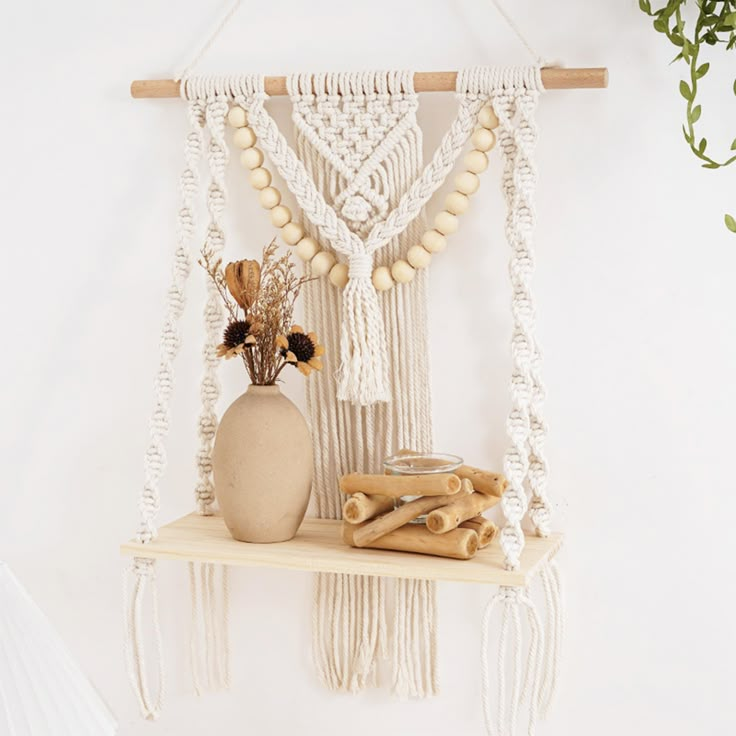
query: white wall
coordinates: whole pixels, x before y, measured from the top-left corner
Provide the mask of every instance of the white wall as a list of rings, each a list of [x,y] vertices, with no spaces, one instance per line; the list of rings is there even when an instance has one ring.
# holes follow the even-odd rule
[[[180,102],[131,100],[126,91],[132,78],[166,76],[192,49],[226,3],[160,0],[105,3],[78,0],[74,3],[28,2],[5,7],[0,31],[3,150],[1,171],[3,332],[2,439],[4,478],[0,550],[62,633],[121,720],[121,734],[345,734],[481,734],[478,675],[478,630],[482,606],[491,591],[475,586],[440,585],[442,695],[428,702],[396,702],[383,691],[352,697],[329,694],[317,685],[310,663],[310,577],[297,572],[239,571],[234,574],[232,694],[196,699],[191,692],[186,653],[188,593],[183,565],[160,565],[169,693],[163,718],[153,726],[140,721],[123,672],[119,543],[134,531],[161,310],[172,245],[185,120]],[[544,735],[728,733],[735,727],[730,688],[736,673],[732,618],[734,538],[729,520],[736,512],[733,481],[736,241],[721,224],[724,210],[734,210],[734,171],[704,172],[685,149],[679,129],[683,111],[672,54],[638,11],[636,1],[506,2],[542,51],[571,65],[608,65],[610,90],[550,93],[540,105],[538,269],[539,333],[546,352],[552,490],[569,540],[562,559],[567,581],[568,635],[562,690]],[[201,68],[205,71],[264,71],[382,68],[450,69],[478,63],[522,63],[526,57],[489,4],[464,0],[373,0],[363,3],[315,0],[248,4]],[[431,272],[431,330],[437,446],[498,468],[504,447],[508,326],[505,244],[500,239],[502,215],[495,164],[459,234]],[[198,284],[187,313],[161,519],[169,519],[190,510],[200,333]],[[230,170],[232,255],[255,255],[273,233],[236,166]],[[703,107],[712,140],[731,141],[736,103],[724,74]],[[451,95],[428,95],[420,101],[428,151],[435,145],[455,110]],[[224,366],[225,401],[243,389],[239,367]],[[270,102],[281,125],[288,126],[288,102]],[[302,381],[289,380],[287,393],[301,399]]]

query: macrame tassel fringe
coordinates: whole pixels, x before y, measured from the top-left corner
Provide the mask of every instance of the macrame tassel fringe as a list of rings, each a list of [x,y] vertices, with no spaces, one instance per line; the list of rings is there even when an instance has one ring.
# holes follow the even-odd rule
[[[559,567],[555,560],[550,560],[541,568],[539,578],[542,584],[545,598],[545,645],[542,662],[542,677],[539,695],[539,710],[541,718],[546,718],[555,695],[560,672],[562,647],[564,635],[564,614],[562,596],[562,585]]]
[[[376,684],[376,661],[381,651],[386,649],[385,582],[383,578],[335,574],[316,574],[315,579],[313,610],[313,658],[320,682],[331,690],[356,693],[368,686]]]
[[[223,565],[189,562],[189,572],[192,614],[190,638],[190,653],[193,681],[196,694],[200,695],[205,691],[218,691],[230,689],[229,654],[229,589],[228,568]]]
[[[437,662],[436,600],[430,581],[410,579],[399,579],[396,585],[396,591],[393,633],[391,643],[392,693],[401,698],[434,696],[438,693]]]
[[[126,630],[124,635],[126,664],[130,682],[138,700],[142,716],[148,720],[156,720],[160,714],[164,695],[164,676],[161,634],[159,622],[158,602],[155,572],[155,561],[143,558],[134,558],[132,566],[124,573],[123,584],[124,602],[126,614]],[[158,693],[154,696],[149,688],[143,629],[142,614],[146,591],[149,587],[151,591],[152,617],[156,658]],[[128,584],[129,575],[133,578],[131,591]]]
[[[528,719],[526,733],[532,736],[535,732],[539,709],[544,641],[543,629],[535,607],[526,590],[501,586],[498,592],[489,602],[483,615],[481,650],[481,697],[487,736],[515,736],[523,708],[528,708]],[[497,657],[497,697],[494,710],[491,690],[489,640],[491,615],[496,607],[501,607],[501,624]],[[524,635],[521,618],[523,609],[527,613],[528,647],[524,658]]]
[[[373,259],[369,254],[354,254],[349,257],[349,280],[343,294],[340,347],[341,363],[338,376],[338,399],[363,406],[390,400],[387,375],[388,361],[384,326],[376,291],[371,282]]]

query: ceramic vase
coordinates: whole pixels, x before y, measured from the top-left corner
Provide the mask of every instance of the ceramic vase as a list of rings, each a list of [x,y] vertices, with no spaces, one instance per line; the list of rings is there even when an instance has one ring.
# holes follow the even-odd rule
[[[251,386],[224,413],[216,434],[213,452],[213,465],[215,492],[225,523],[234,539],[245,542],[268,543],[285,541],[294,537],[304,517],[310,497],[313,473],[313,461],[311,437],[305,419],[295,404],[282,394],[278,386]]]

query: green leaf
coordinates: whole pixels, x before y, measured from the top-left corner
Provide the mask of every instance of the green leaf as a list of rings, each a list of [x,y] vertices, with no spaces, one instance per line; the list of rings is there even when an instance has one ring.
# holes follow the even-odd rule
[[[726,16],[724,20],[725,24],[733,28],[736,28],[736,13],[731,13]]]
[[[735,96],[736,94],[736,80],[734,80],[733,89]]]
[[[702,78],[707,72],[709,69],[710,65],[707,61],[697,69],[695,73],[696,79]]]
[[[690,101],[692,97],[692,93],[690,88],[688,84],[683,80],[681,79],[679,89],[681,94],[686,100]]]
[[[707,140],[704,138],[702,138],[698,146],[698,150],[701,154],[705,152],[707,145]]]
[[[735,150],[736,152],[736,140],[735,138],[731,145],[730,150]]]
[[[724,219],[727,228],[732,232],[736,233],[736,219],[732,216],[730,214],[726,214]]]
[[[682,129],[685,139],[689,144],[692,144],[692,138],[688,131],[688,130],[683,124]]]
[[[666,21],[660,18],[658,18],[653,22],[653,26],[655,30],[661,33],[666,33],[668,29]]]
[[[708,169],[716,169],[720,168],[719,164],[715,162],[711,162],[703,164],[702,163],[702,167]]]
[[[649,0],[639,0],[639,6],[642,11],[650,15],[651,15],[651,6]]]
[[[701,115],[702,110],[701,105],[697,105],[692,111],[689,117],[690,122],[693,124],[698,121]]]

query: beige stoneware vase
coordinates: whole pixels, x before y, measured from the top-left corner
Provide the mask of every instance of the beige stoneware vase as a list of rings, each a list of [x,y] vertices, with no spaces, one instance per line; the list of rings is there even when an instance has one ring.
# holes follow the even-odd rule
[[[245,542],[266,543],[285,541],[294,537],[305,515],[311,491],[313,472],[312,443],[306,421],[294,403],[282,394],[278,386],[251,386],[225,411],[217,431],[213,453],[215,493],[227,527],[234,539]]]

